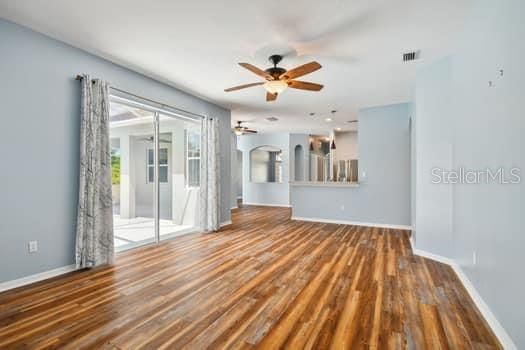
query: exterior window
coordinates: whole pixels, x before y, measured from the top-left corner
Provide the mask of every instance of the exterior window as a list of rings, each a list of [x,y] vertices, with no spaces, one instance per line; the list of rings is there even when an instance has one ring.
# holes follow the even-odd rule
[[[199,187],[200,183],[200,133],[194,130],[187,130],[186,135],[186,183],[187,187]]]
[[[168,148],[159,148],[159,183],[168,183]],[[147,183],[154,183],[154,149],[148,149],[147,156]]]

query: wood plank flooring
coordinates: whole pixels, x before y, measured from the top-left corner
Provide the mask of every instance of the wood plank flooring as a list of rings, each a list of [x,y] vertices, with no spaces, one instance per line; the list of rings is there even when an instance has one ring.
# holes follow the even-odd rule
[[[118,255],[114,266],[73,273],[30,286],[0,294],[0,349],[34,348],[93,349],[279,349],[500,349],[499,344],[450,267],[413,255],[409,243],[409,231],[291,221],[289,209],[245,206],[233,212],[233,224],[217,233],[186,235],[170,241],[125,252]]]

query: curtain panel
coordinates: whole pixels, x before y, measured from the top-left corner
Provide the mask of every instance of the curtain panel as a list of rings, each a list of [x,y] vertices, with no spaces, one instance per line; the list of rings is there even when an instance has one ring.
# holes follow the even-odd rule
[[[206,232],[217,231],[220,225],[219,219],[220,213],[220,175],[219,140],[219,130],[217,118],[203,118],[201,126],[201,142],[200,197],[200,213],[201,229]]]
[[[113,262],[114,251],[112,200],[111,183],[111,161],[109,131],[109,84],[99,79],[92,80],[89,75],[83,75],[81,93],[80,157],[79,191],[76,236],[76,268],[92,267]]]

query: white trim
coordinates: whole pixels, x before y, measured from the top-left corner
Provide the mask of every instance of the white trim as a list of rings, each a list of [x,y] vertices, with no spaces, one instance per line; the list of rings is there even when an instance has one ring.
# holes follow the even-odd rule
[[[225,226],[230,225],[233,223],[231,222],[233,221],[230,220],[220,223],[219,228],[220,226],[220,228]]]
[[[346,225],[363,226],[370,227],[387,228],[391,229],[410,230],[413,228],[408,225],[398,225],[378,223],[371,223],[352,221],[341,220],[337,220],[318,218],[311,218],[291,216],[291,220],[304,221],[314,222],[327,223]]]
[[[238,196],[235,198],[240,199],[242,200],[242,196]]]
[[[238,206],[234,206],[229,209],[231,210],[238,209]]]
[[[35,274],[24,277],[14,280],[4,282],[0,283],[0,292],[6,291],[12,289],[37,282],[54,277],[77,270],[75,264],[71,265],[65,266]]]
[[[430,259],[436,261],[449,265],[454,268],[456,264],[454,260],[450,258],[443,256],[431,253],[430,252],[418,249],[411,243],[412,245],[413,254]]]
[[[424,250],[416,249],[413,245],[413,243],[411,239],[412,249],[414,254],[449,265],[454,271],[482,315],[505,350],[516,350],[517,348],[510,336],[499,322],[467,276],[456,261],[450,258],[434,254]]]
[[[278,204],[260,203],[252,203],[254,202],[248,203],[243,203],[245,202],[241,203],[244,205],[259,206],[279,207],[286,207],[288,208],[292,206],[288,204]]]

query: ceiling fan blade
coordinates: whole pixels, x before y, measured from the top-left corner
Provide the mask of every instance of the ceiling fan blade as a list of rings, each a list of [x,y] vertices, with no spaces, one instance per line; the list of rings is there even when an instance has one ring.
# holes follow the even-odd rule
[[[244,128],[243,133],[257,133],[257,131],[255,130],[249,129],[245,129]]]
[[[320,91],[323,87],[323,85],[318,84],[314,83],[301,81],[292,80],[288,82],[288,86],[291,88],[313,91]]]
[[[239,63],[239,65],[261,77],[265,78],[267,80],[274,80],[274,79],[270,74],[263,70],[248,63]]]
[[[266,96],[266,100],[267,102],[274,101],[277,99],[277,94],[272,94],[269,92],[267,92]]]
[[[233,87],[226,89],[223,90],[226,92],[228,92],[238,90],[255,86],[262,85],[265,83],[263,82],[259,82],[257,83],[253,83],[241,85]]]
[[[313,72],[321,68],[322,67],[318,62],[314,61],[308,63],[289,70],[281,75],[279,78],[280,80],[287,79],[293,79]]]

